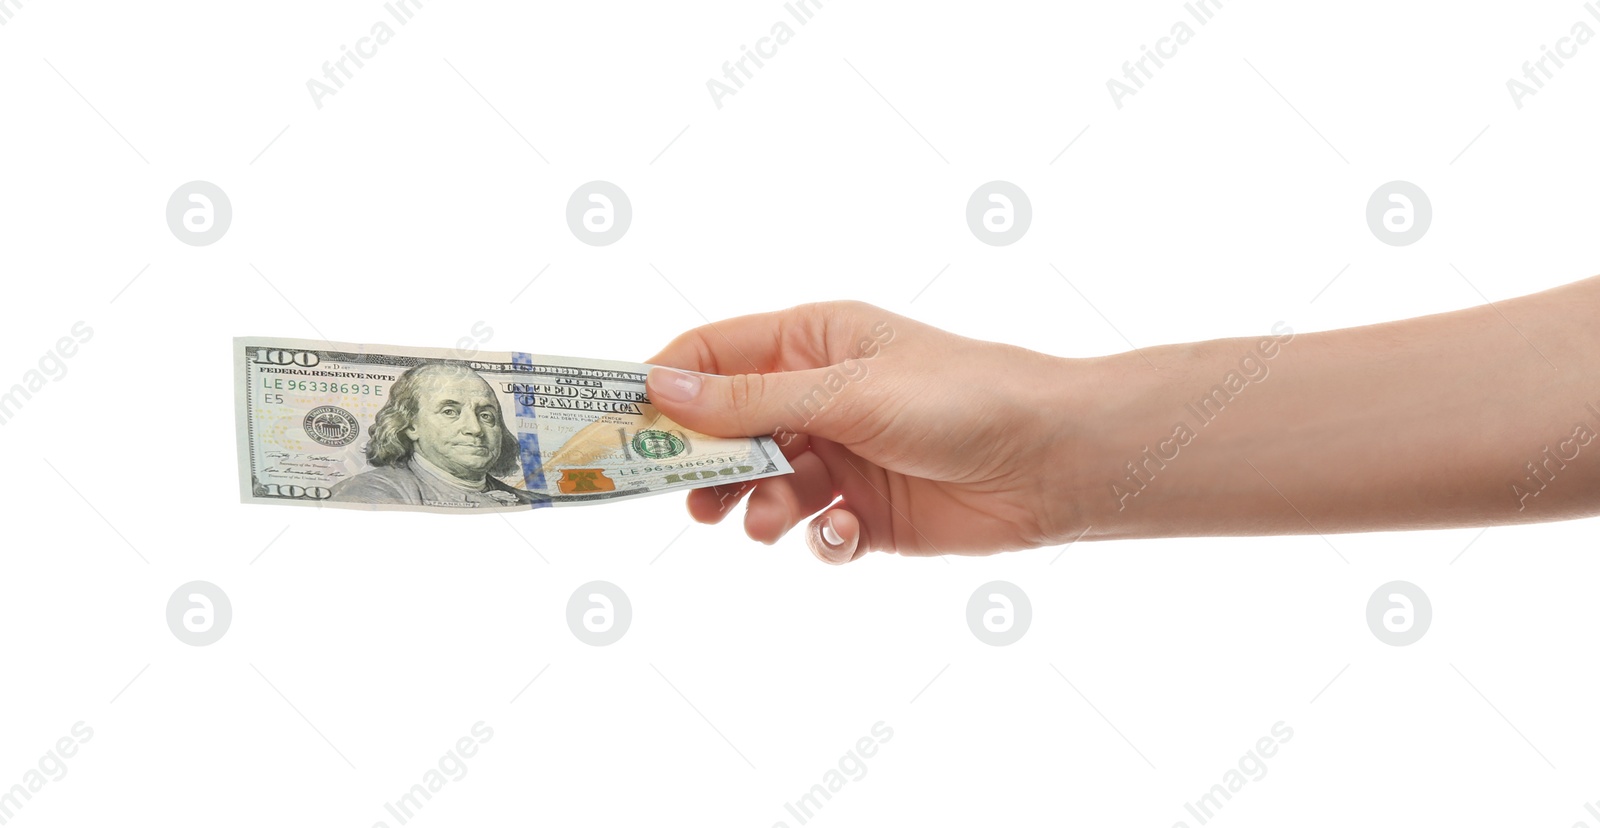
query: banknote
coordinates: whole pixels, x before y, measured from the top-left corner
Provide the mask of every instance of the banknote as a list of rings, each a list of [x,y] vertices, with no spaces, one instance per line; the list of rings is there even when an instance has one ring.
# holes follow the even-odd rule
[[[793,471],[771,437],[717,438],[684,428],[652,406],[645,390],[646,364],[511,352],[474,352],[465,357],[447,349],[360,345],[277,338],[235,338],[234,351],[241,498],[243,502],[430,511],[502,511],[606,502],[714,485],[736,484]]]

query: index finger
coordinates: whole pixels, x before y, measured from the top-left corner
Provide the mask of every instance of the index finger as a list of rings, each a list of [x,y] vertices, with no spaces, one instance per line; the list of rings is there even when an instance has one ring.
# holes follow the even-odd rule
[[[646,361],[650,364],[714,374],[763,373],[824,367],[833,364],[828,345],[830,323],[837,310],[825,304],[798,306],[784,310],[737,317],[698,327],[678,336],[655,356]]]

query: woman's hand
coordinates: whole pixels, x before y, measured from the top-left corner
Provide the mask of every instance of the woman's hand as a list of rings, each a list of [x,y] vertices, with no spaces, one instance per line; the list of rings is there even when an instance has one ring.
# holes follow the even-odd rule
[[[682,425],[715,436],[772,435],[789,459],[796,473],[741,485],[693,490],[688,497],[689,512],[698,522],[717,523],[747,494],[745,531],[752,539],[772,544],[806,517],[822,512],[810,525],[808,544],[821,560],[841,564],[874,550],[920,555],[947,553],[979,554],[1044,545],[1056,537],[1045,517],[1060,494],[1048,491],[1048,466],[1072,420],[1060,407],[1064,360],[1015,347],[964,338],[860,302],[828,302],[718,322],[683,334],[653,358],[648,390],[653,404]]]

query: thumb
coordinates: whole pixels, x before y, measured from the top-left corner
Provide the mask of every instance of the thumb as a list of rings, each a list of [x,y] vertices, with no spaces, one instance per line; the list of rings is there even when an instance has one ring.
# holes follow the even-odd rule
[[[727,376],[684,371],[656,366],[648,375],[647,390],[651,403],[678,423],[707,435],[727,437],[804,433],[841,442],[842,422],[854,399],[849,384],[828,377],[828,368],[762,374],[752,373]]]

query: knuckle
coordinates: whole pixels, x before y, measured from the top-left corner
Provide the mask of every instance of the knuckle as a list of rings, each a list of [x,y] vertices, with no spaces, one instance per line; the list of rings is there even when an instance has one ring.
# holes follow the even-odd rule
[[[741,413],[751,411],[760,405],[765,392],[765,381],[763,375],[756,373],[743,373],[730,376],[729,384],[730,406],[734,411]]]

